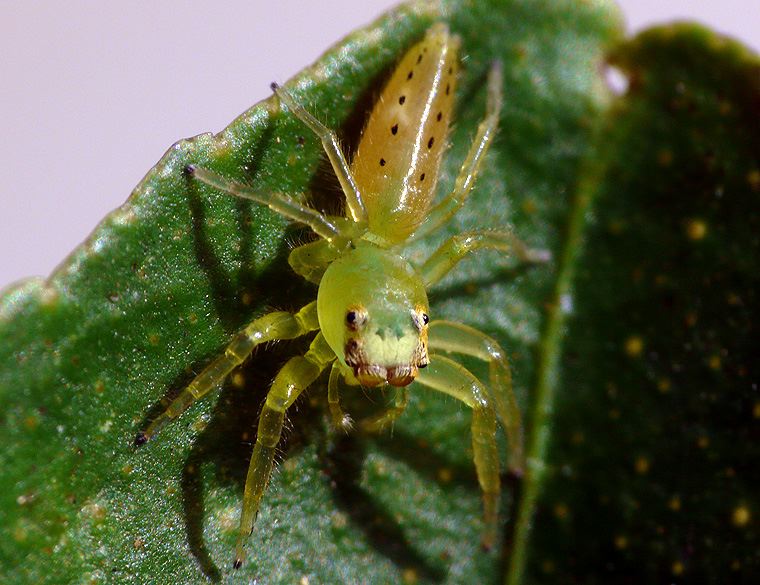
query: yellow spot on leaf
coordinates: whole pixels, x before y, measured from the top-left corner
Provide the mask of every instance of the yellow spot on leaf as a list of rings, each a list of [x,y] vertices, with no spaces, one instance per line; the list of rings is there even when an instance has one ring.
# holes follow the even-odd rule
[[[686,222],[686,233],[688,238],[694,241],[702,240],[707,235],[708,227],[705,221],[697,218],[692,218]]]
[[[549,560],[544,560],[542,563],[541,567],[544,573],[550,574],[554,572],[555,568],[555,565],[553,561]]]
[[[32,430],[36,429],[39,425],[39,420],[36,415],[28,415],[24,420],[24,425],[28,430]]]
[[[684,570],[684,566],[683,565],[680,561],[677,561],[672,564],[671,569],[672,574],[677,576],[682,574]]]
[[[437,476],[439,481],[445,484],[452,482],[453,476],[451,469],[444,467],[438,469]]]
[[[745,505],[741,505],[733,510],[732,517],[732,523],[737,527],[744,527],[749,523],[751,518],[751,514],[749,508]]]
[[[628,544],[628,542],[627,538],[623,535],[617,535],[614,539],[614,544],[617,549],[621,550],[627,548]]]
[[[645,474],[649,472],[650,466],[650,462],[645,456],[640,456],[635,460],[634,467],[635,471],[640,474]]]
[[[522,207],[523,211],[527,214],[534,214],[537,210],[537,205],[533,199],[528,198],[523,202]]]
[[[747,181],[753,191],[757,191],[760,190],[760,170],[754,169],[747,174]]]
[[[679,511],[681,508],[681,501],[679,497],[677,496],[672,496],[668,502],[668,508],[673,511]]]
[[[644,346],[644,342],[642,338],[638,336],[632,336],[627,339],[626,340],[624,345],[626,354],[631,357],[639,357],[643,350]]]

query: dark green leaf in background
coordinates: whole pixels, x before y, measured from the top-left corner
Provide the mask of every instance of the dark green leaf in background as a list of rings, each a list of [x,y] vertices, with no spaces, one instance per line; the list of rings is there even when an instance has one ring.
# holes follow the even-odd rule
[[[726,566],[740,576],[757,568],[756,500],[752,498],[751,433],[757,434],[756,366],[751,362],[757,221],[752,207],[760,182],[757,157],[757,62],[704,32],[646,38],[618,49],[616,60],[632,75],[631,92],[605,117],[610,100],[599,75],[605,50],[620,39],[619,16],[609,1],[447,2],[443,16],[462,39],[464,68],[441,191],[448,190],[484,109],[486,71],[495,58],[505,65],[505,103],[499,137],[471,201],[451,225],[415,250],[416,260],[462,229],[509,225],[532,246],[551,248],[557,260],[549,266],[525,267],[491,253],[466,262],[430,294],[435,317],[458,319],[497,337],[510,353],[519,400],[529,422],[534,458],[516,504],[516,482],[506,482],[503,506],[506,536],[520,511],[518,530],[494,553],[480,551],[481,505],[469,448],[469,414],[457,403],[423,391],[412,393],[411,404],[391,435],[346,437],[332,433],[326,420],[323,380],[292,411],[279,469],[264,499],[249,545],[250,561],[236,574],[231,568],[234,539],[258,410],[273,376],[287,357],[305,349],[302,342],[287,342],[260,351],[218,391],[139,450],[130,445],[136,433],[220,350],[234,331],[271,308],[294,309],[315,296],[315,289],[292,274],[285,263],[290,244],[306,236],[269,211],[193,184],[181,172],[189,161],[257,186],[296,195],[308,191],[315,206],[336,211],[342,199],[317,142],[302,125],[269,101],[253,107],[217,136],[205,135],[175,144],[133,193],[49,279],[24,282],[0,299],[0,430],[0,581],[14,583],[195,583],[213,580],[272,583],[352,583],[365,582],[500,583],[514,551],[512,582],[525,582],[640,581],[673,573],[719,575]],[[289,89],[353,148],[372,101],[394,62],[441,14],[430,3],[408,4],[348,38],[290,83]],[[573,292],[574,267],[592,198],[598,203]],[[382,394],[346,396],[352,414],[382,404]],[[589,146],[601,132],[604,147],[589,158]]]
[[[588,224],[585,249],[579,261],[556,402],[550,468],[531,544],[531,580],[536,583],[757,583],[760,576],[760,532],[758,528],[760,472],[760,345],[758,305],[760,250],[760,61],[741,47],[697,26],[680,25],[654,29],[617,48],[610,58],[631,78],[629,92],[615,104],[600,136],[582,193],[595,199],[593,220]]]

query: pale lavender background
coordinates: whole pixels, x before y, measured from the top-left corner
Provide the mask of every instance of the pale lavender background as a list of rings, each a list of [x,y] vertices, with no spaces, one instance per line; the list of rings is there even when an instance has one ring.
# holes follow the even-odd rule
[[[389,0],[337,0],[314,2],[299,0],[218,2],[180,1],[110,3],[98,1],[44,2],[0,0],[0,287],[27,275],[47,275],[97,224],[106,213],[123,202],[140,179],[175,140],[208,131],[218,131],[248,107],[268,95],[271,80],[284,81],[351,30],[369,22],[396,2]],[[757,50],[760,46],[760,0],[621,0],[631,30],[674,19],[695,19],[739,38]]]

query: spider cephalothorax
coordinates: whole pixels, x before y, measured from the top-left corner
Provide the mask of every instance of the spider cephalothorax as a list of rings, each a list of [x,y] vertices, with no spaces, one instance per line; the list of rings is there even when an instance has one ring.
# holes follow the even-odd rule
[[[321,331],[340,361],[350,367],[356,380],[363,385],[370,387],[386,383],[396,386],[406,386],[417,376],[418,367],[427,365],[427,322],[428,302],[424,286],[412,266],[400,256],[367,243],[360,243],[356,248],[331,263],[322,278],[318,293],[317,304]]]
[[[482,543],[488,547],[495,541],[500,484],[496,432],[497,417],[503,425],[509,441],[509,466],[518,473],[523,465],[521,425],[505,354],[495,340],[468,326],[448,321],[429,321],[427,288],[434,285],[471,251],[481,248],[517,253],[526,261],[544,260],[548,255],[525,248],[510,232],[494,229],[469,232],[451,237],[421,264],[413,266],[405,256],[406,244],[440,228],[464,205],[496,130],[501,104],[501,71],[497,63],[490,68],[487,111],[457,177],[453,191],[434,206],[435,187],[448,130],[456,81],[458,41],[443,24],[437,24],[402,58],[371,113],[353,161],[349,165],[334,134],[310,114],[287,91],[272,85],[280,102],[320,137],[346,197],[346,217],[329,217],[284,195],[262,193],[190,164],[188,175],[216,189],[262,203],[284,216],[309,226],[321,239],[294,249],[288,260],[295,272],[319,286],[317,299],[295,313],[273,312],[253,321],[232,340],[221,357],[210,363],[136,440],[141,444],[216,386],[259,345],[272,339],[290,339],[317,331],[306,355],[291,358],[276,376],[262,411],[247,478],[236,551],[235,567],[242,565],[243,545],[251,530],[269,476],[287,408],[329,366],[328,402],[335,425],[348,430],[352,424],[339,405],[340,381],[371,387],[389,385],[397,390],[395,404],[361,427],[374,430],[394,421],[406,407],[406,388],[414,382],[455,397],[472,409],[472,445],[475,465],[484,500],[486,526]],[[466,354],[489,362],[489,381],[486,385],[446,353]]]

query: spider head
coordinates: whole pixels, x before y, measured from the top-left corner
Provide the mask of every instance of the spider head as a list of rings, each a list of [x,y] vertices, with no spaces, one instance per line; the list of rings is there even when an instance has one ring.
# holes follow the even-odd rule
[[[413,268],[402,258],[385,250],[368,245],[348,252],[329,266],[321,281],[318,296],[318,308],[321,331],[341,362],[351,367],[356,378],[364,386],[372,387],[387,383],[396,386],[406,386],[416,378],[419,368],[424,368],[429,362],[427,344],[428,303],[423,284]]]

